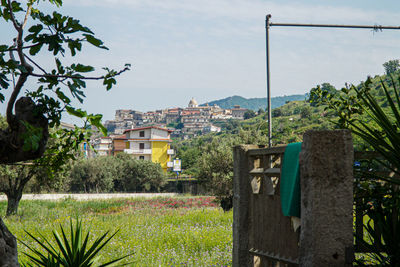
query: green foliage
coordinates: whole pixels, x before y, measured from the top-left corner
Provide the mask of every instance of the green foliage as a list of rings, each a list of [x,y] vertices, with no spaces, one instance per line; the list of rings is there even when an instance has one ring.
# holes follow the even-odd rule
[[[397,58],[396,60],[389,60],[389,61],[384,63],[383,66],[387,75],[393,74],[398,70],[400,69],[400,62]]]
[[[250,131],[240,130],[238,135],[227,135],[214,137],[211,142],[206,143],[202,147],[202,152],[198,162],[198,178],[201,183],[220,200],[222,204],[229,199],[231,201],[233,194],[232,190],[233,172],[233,146],[241,144],[258,144],[263,145],[267,144],[267,138],[259,131]],[[227,209],[232,208],[229,204]]]
[[[114,184],[119,184],[118,191],[137,192],[148,192],[150,191],[155,192],[159,192],[161,188],[166,182],[166,178],[160,165],[156,163],[150,161],[134,159],[129,155],[123,153],[119,153],[115,158],[119,165],[117,170],[118,172],[115,177],[119,177],[114,180]]]
[[[107,228],[112,233],[120,229],[118,234],[103,248],[99,254],[102,262],[109,262],[119,255],[131,255],[119,263],[133,262],[129,266],[232,266],[232,212],[224,212],[219,208],[215,208],[215,204],[207,197],[186,197],[158,198],[148,199],[140,198],[79,201],[69,198],[55,201],[25,200],[21,202],[20,210],[23,217],[12,216],[4,219],[8,227],[18,239],[35,249],[41,249],[37,242],[28,237],[23,229],[35,235],[39,231],[48,240],[53,240],[52,231],[62,223],[65,230],[69,229],[70,218],[80,217],[85,229],[90,229],[91,237],[100,236]],[[19,242],[18,257],[21,263],[30,261],[24,253],[31,252]],[[175,202],[179,203],[182,201],[193,204],[186,207],[175,207]],[[5,202],[0,202],[0,214],[5,211]],[[168,201],[172,201],[168,205],[160,206]]]
[[[199,181],[203,183],[210,190],[216,195],[220,197],[226,196],[230,196],[233,194],[232,189],[233,167],[233,156],[232,149],[234,142],[233,138],[226,137],[224,138],[216,138],[209,144],[203,148],[203,152],[199,160]]]
[[[357,191],[361,195],[368,196],[368,199],[360,209],[365,211],[364,216],[364,227],[366,231],[366,236],[362,238],[356,237],[362,248],[370,252],[367,257],[364,256],[357,260],[357,263],[362,266],[370,266],[370,259],[382,266],[398,266],[400,263],[400,195],[390,186],[386,184],[369,180],[361,184]]]
[[[370,179],[365,182],[366,186],[359,182],[356,193],[360,193],[360,187],[364,192],[364,196],[367,200],[367,204],[364,208],[368,219],[364,226],[370,240],[359,239],[363,246],[371,251],[370,256],[382,266],[398,266],[400,262],[400,219],[399,206],[400,195],[397,188],[400,183],[399,175],[400,161],[399,153],[400,145],[400,97],[398,89],[398,84],[392,77],[389,81],[391,87],[388,86],[387,81],[380,80],[380,87],[376,86],[372,78],[368,79],[358,87],[352,86],[343,88],[341,94],[334,96],[323,93],[320,89],[314,92],[315,98],[326,105],[326,109],[333,110],[339,118],[337,125],[342,128],[348,128],[374,150],[380,153],[383,158],[376,160],[380,167],[393,173],[387,176],[373,172],[375,168],[369,168],[365,175]],[[365,264],[364,259],[360,259],[360,264]],[[383,91],[383,94],[377,94],[377,90]],[[378,101],[380,95],[385,98]],[[386,108],[382,103],[387,102]]]
[[[109,232],[108,231],[96,238],[94,242],[89,243],[90,231],[87,231],[85,235],[82,226],[82,221],[78,220],[74,227],[72,220],[70,220],[70,233],[69,238],[61,223],[60,227],[61,234],[55,230],[52,231],[53,237],[55,242],[52,242],[41,234],[39,234],[41,238],[36,237],[31,233],[25,231],[27,235],[37,242],[44,251],[39,250],[21,241],[33,254],[24,253],[29,259],[31,261],[23,265],[25,266],[54,266],[77,267],[102,266],[109,266],[129,256],[129,255],[115,259],[105,263],[99,264],[99,254],[102,250],[118,232],[115,232],[108,237]]]
[[[275,108],[277,109],[272,110],[272,117],[279,117],[283,115],[282,110],[279,108]]]
[[[253,110],[247,110],[244,114],[244,118],[245,120],[253,118],[257,115],[256,114]]]
[[[311,108],[306,106],[307,107],[303,107],[300,112],[300,117],[303,119],[312,117],[311,116]]]
[[[321,85],[317,85],[317,87],[310,90],[310,92],[308,100],[311,104],[311,106],[316,106],[317,104],[316,102],[318,98],[316,97],[314,92],[317,91],[322,91],[324,95],[334,95],[338,92],[335,87],[328,83],[324,83]],[[319,101],[321,101],[320,99]]]
[[[242,108],[251,109],[249,110],[257,111],[261,108],[265,110],[267,106],[267,98],[251,98],[247,99],[240,96],[233,96],[227,98],[209,102],[208,103],[209,106],[217,105],[225,109],[230,109],[237,105],[238,105]],[[287,102],[304,100],[307,97],[304,95],[292,95],[288,96],[271,97],[271,105],[272,109],[279,107],[287,103]]]
[[[327,105],[326,109],[334,110],[339,119],[337,123],[339,127],[351,129],[354,134],[358,136],[366,143],[370,145],[373,149],[381,154],[388,163],[382,162],[383,165],[397,174],[400,174],[400,157],[398,152],[400,148],[400,96],[398,91],[396,82],[391,79],[392,89],[382,80],[380,90],[384,91],[386,100],[390,105],[385,111],[381,106],[371,92],[373,85],[373,79],[369,78],[358,88],[354,86],[342,89],[342,94],[336,97],[328,94],[321,102]],[[400,180],[397,178],[380,177],[381,178],[400,185]],[[315,96],[320,99],[324,92],[318,91],[317,90]]]
[[[79,160],[73,165],[69,175],[70,175],[71,181],[70,190],[73,192],[84,192],[89,193],[94,192],[98,193],[101,192],[110,192],[113,188],[113,180],[117,171],[115,163],[111,157],[95,157],[97,158],[81,159]]]
[[[4,40],[5,44],[0,44],[0,102],[8,101],[7,118],[8,123],[20,123],[24,125],[26,132],[17,137],[24,139],[23,150],[28,151],[35,151],[44,146],[46,141],[42,129],[29,124],[24,121],[15,122],[12,111],[18,96],[23,94],[33,100],[35,104],[33,112],[43,116],[51,128],[59,126],[64,111],[85,121],[84,129],[76,129],[72,131],[59,131],[59,135],[63,135],[65,143],[52,150],[54,155],[53,166],[60,166],[65,162],[57,163],[57,160],[64,158],[69,159],[68,154],[73,155],[69,152],[76,148],[80,142],[84,141],[88,124],[96,127],[104,134],[108,133],[101,123],[102,114],[90,114],[73,106],[73,97],[83,104],[85,96],[86,80],[102,80],[106,90],[110,90],[116,83],[115,77],[130,69],[130,64],[126,64],[121,70],[117,71],[106,67],[102,68],[104,74],[97,76],[85,76],[96,70],[93,66],[77,62],[67,65],[81,50],[84,43],[103,49],[107,49],[101,40],[96,38],[92,30],[81,24],[79,20],[60,13],[56,10],[51,12],[43,5],[45,1],[36,0],[24,1],[13,1],[5,0],[0,2],[0,20],[9,24],[10,32],[14,30],[15,36],[10,40]],[[40,65],[40,59],[46,51],[53,60],[53,64]],[[2,90],[13,88],[13,97],[6,99]],[[62,0],[49,0],[51,4],[55,5],[56,9],[62,6]],[[28,80],[32,86],[25,91],[23,88]],[[17,125],[9,125],[11,129],[18,129]]]
[[[71,180],[69,189],[73,192],[109,192],[114,191],[137,192],[159,191],[166,181],[166,178],[160,165],[149,161],[140,160],[134,159],[126,154],[122,153],[115,156],[103,156],[92,158],[79,160],[72,165],[69,175]]]

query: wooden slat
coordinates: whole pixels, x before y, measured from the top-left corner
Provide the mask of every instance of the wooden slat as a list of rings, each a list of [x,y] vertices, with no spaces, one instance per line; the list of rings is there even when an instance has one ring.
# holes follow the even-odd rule
[[[281,168],[270,168],[266,169],[262,168],[255,168],[250,171],[251,176],[252,175],[265,175],[269,177],[280,177],[281,170],[279,169]]]
[[[281,169],[279,168],[268,168],[270,169],[266,169],[264,172],[265,175],[269,177],[280,177],[281,171]]]
[[[253,149],[249,150],[248,153],[250,156],[265,155],[282,154],[283,154],[286,148],[286,146],[280,146],[278,147],[267,148]]]
[[[264,168],[253,168],[250,172],[250,174],[263,174],[264,172]]]

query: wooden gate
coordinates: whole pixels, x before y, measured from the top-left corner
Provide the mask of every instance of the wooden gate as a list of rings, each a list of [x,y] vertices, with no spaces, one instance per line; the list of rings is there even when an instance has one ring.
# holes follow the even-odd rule
[[[233,267],[258,266],[350,266],[352,262],[353,230],[352,222],[353,200],[353,174],[352,170],[353,162],[353,147],[350,131],[341,131],[312,131],[305,134],[300,158],[301,180],[301,219],[283,216],[281,209],[280,190],[280,178],[283,155],[286,147],[261,148],[251,145],[234,147],[234,169],[233,252]],[[301,224],[301,228],[296,227]]]

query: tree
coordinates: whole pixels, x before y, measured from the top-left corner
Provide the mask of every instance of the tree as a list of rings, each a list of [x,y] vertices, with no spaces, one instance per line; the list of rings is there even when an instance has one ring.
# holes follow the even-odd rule
[[[324,83],[320,85],[317,85],[317,87],[313,88],[310,90],[308,102],[310,102],[311,107],[312,106],[316,106],[317,105],[316,100],[317,102],[318,98],[316,98],[314,93],[313,92],[321,90],[323,93],[325,98],[329,95],[334,95],[338,92],[336,88],[329,83]],[[321,101],[323,100],[318,100]]]
[[[117,173],[115,161],[112,157],[103,156],[99,156],[99,157],[87,159],[83,158],[77,161],[73,166],[70,172],[71,182],[71,186],[70,190],[73,192],[97,193],[108,192],[112,191],[113,187],[113,180]]]
[[[46,176],[46,171],[45,167],[40,166],[36,166],[32,164],[25,164],[21,165],[0,166],[0,192],[4,192],[7,197],[7,205],[6,216],[17,214],[18,207],[20,202],[25,185],[35,176]]]
[[[12,89],[12,93],[7,102],[6,116],[8,124],[8,128],[0,133],[0,163],[10,163],[35,159],[43,155],[49,134],[48,127],[59,126],[63,111],[81,118],[105,132],[105,128],[100,123],[101,115],[88,114],[84,111],[73,106],[70,98],[75,98],[82,103],[85,97],[84,90],[87,80],[102,80],[108,91],[117,82],[114,77],[129,69],[129,63],[120,71],[104,68],[105,74],[98,76],[83,76],[95,70],[92,66],[79,63],[74,63],[68,66],[63,64],[63,60],[68,51],[73,58],[81,49],[84,42],[102,49],[107,49],[101,40],[96,38],[90,29],[80,24],[78,20],[61,14],[55,11],[51,14],[45,14],[38,9],[40,1],[36,0],[27,1],[26,6],[16,1],[2,0],[0,7],[0,18],[14,28],[16,35],[11,45],[4,44],[0,45],[0,85],[2,89]],[[42,48],[47,48],[54,60],[54,66],[47,69],[39,64],[37,58]],[[31,89],[17,100],[28,79],[38,83],[37,89]],[[48,0],[60,8],[62,0]],[[0,92],[0,102],[6,101],[4,95]],[[26,37],[25,32],[27,25],[33,25],[29,27]]]
[[[281,109],[282,108],[276,108],[272,110],[272,117],[279,117],[283,115],[283,113]]]
[[[400,62],[397,58],[396,60],[389,60],[389,61],[384,63],[383,66],[385,70],[385,73],[388,75],[395,73],[396,71],[400,69]]]
[[[35,178],[39,181],[47,183],[45,180],[53,180],[55,173],[60,174],[64,168],[63,164],[69,159],[75,158],[72,152],[55,154],[59,147],[62,146],[65,141],[65,136],[60,136],[59,133],[64,131],[60,129],[56,130],[51,128],[49,132],[50,136],[47,143],[47,149],[40,159],[27,162],[18,163],[13,165],[0,165],[0,192],[4,192],[7,197],[7,207],[6,216],[17,214],[18,206],[26,185],[31,179]],[[3,129],[7,127],[4,117],[0,116],[0,129]],[[58,158],[62,156],[62,160]],[[63,150],[66,152],[69,150]]]
[[[0,89],[5,90],[11,88],[12,92],[10,97],[6,100],[4,94],[0,92],[0,102],[7,102],[6,116],[8,127],[0,132],[0,163],[5,164],[38,159],[44,154],[49,136],[48,128],[58,126],[64,111],[83,120],[87,123],[96,126],[105,134],[106,130],[101,124],[101,114],[89,114],[83,110],[75,108],[72,103],[71,98],[75,98],[82,103],[85,97],[84,90],[87,80],[102,80],[107,90],[111,89],[116,82],[115,77],[130,68],[129,64],[119,71],[103,68],[104,74],[97,76],[84,76],[94,71],[94,67],[78,63],[63,65],[63,59],[69,51],[71,58],[81,51],[83,42],[102,49],[107,49],[101,40],[96,38],[90,29],[80,24],[79,20],[69,16],[65,16],[55,11],[50,14],[46,14],[40,10],[39,3],[45,2],[37,0],[22,1],[0,0],[0,20],[10,26],[15,32],[15,37],[4,44],[0,44]],[[59,133],[65,137],[65,143],[58,147],[53,147],[54,157],[46,159],[55,166],[63,162],[70,149],[77,148],[79,144],[85,137],[83,130],[77,128],[73,131],[66,131]],[[0,266],[18,266],[15,238],[11,234],[0,219],[0,232],[2,232],[0,243]],[[37,59],[40,51],[46,47],[54,61],[54,66],[49,68],[40,65]],[[37,88],[30,89],[21,95],[28,80],[37,85]],[[57,7],[62,7],[62,0],[48,0]]]
[[[256,116],[256,113],[252,110],[248,110],[244,113],[244,117],[245,121],[246,119],[250,119]]]
[[[231,209],[233,204],[233,146],[241,144],[257,144],[264,145],[268,143],[266,136],[261,133],[261,131],[255,129],[247,131],[241,129],[237,135],[216,136],[212,141],[205,144],[203,148],[203,152],[198,160],[199,176],[199,181],[206,186],[206,188],[214,194],[220,202],[221,206],[225,211]]]
[[[119,183],[121,187],[120,190],[128,192],[155,192],[153,191],[159,192],[161,187],[166,183],[166,178],[160,165],[161,164],[150,162],[152,161],[134,159],[129,155],[122,153],[117,155],[116,160],[118,160],[118,175]]]
[[[303,107],[302,107],[300,112],[300,116],[302,119],[309,118],[311,117],[312,111],[311,113],[311,108],[309,106],[305,106]]]

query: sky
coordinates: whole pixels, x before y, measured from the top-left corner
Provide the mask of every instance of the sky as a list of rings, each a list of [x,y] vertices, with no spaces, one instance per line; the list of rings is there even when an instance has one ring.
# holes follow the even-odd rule
[[[265,29],[265,15],[272,14],[271,21],[277,23],[317,23],[400,26],[400,6],[397,1],[353,0],[318,1],[314,0],[295,1],[283,0],[268,1],[254,0],[92,0],[66,1],[59,12],[75,17],[95,32],[97,37],[103,40],[109,50],[100,50],[84,45],[84,52],[72,61],[66,58],[65,62],[79,62],[92,65],[98,69],[107,66],[118,69],[126,63],[132,64],[132,70],[117,77],[117,85],[108,93],[100,82],[88,82],[85,102],[81,107],[92,113],[104,114],[104,120],[114,119],[116,109],[130,109],[144,111],[173,107],[185,107],[193,96],[200,104],[235,95],[249,98],[266,96]],[[368,30],[293,28],[271,27],[270,34],[271,94],[277,96],[306,93],[318,84],[328,82],[340,89],[346,82],[357,84],[371,75],[384,74],[382,64],[389,60],[399,58],[400,30],[385,30],[379,33]],[[0,22],[0,41],[7,44],[13,34],[9,29],[11,25],[5,25]],[[41,63],[46,66],[54,61],[41,51]],[[77,122],[65,116],[65,122]],[[3,102],[0,113],[4,114],[5,106]]]

